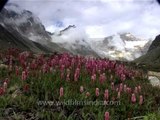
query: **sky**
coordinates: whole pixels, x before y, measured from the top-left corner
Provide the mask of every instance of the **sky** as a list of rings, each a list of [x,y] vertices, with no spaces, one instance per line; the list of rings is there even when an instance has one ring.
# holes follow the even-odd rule
[[[28,10],[32,11],[36,15],[37,15],[45,26],[46,30],[51,32],[55,32],[64,28],[70,25],[75,25],[79,30],[84,32],[89,38],[102,38],[119,33],[129,32],[136,36],[148,39],[149,38],[155,38],[156,35],[160,34],[160,5],[154,0],[11,0],[8,2],[16,3],[21,7]]]

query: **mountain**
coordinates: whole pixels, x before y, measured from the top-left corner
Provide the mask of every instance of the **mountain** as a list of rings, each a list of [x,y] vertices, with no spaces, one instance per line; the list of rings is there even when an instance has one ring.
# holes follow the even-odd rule
[[[69,25],[69,26],[62,30],[58,31],[57,32],[52,34],[52,36],[53,42],[54,42],[59,45],[63,47],[69,51],[69,52],[73,54],[77,54],[87,56],[95,57],[99,57],[99,56],[94,49],[92,49],[88,41],[87,42],[87,37],[85,37],[85,33],[84,33],[78,29],[75,25]]]
[[[48,49],[52,52],[56,52],[54,51],[60,52],[67,51],[67,50],[54,43],[50,40],[52,40],[50,33],[46,31],[44,26],[38,17],[31,12],[30,11],[21,9],[18,5],[10,3],[11,4],[7,4],[0,13],[0,26],[8,32],[5,32],[1,31],[1,35],[2,34],[5,36],[9,35],[5,33],[9,33],[12,36],[14,36],[14,40],[17,42],[23,42],[30,44],[32,41],[32,44],[37,44],[35,45],[41,46],[41,49],[47,48]],[[7,39],[8,38],[2,38],[1,37],[1,42],[6,43]],[[36,46],[30,46],[30,48],[34,49],[38,49],[33,47],[35,47]],[[10,37],[9,41],[13,38],[11,37]],[[17,47],[23,49],[19,46],[17,46]],[[21,41],[20,40],[19,38],[21,38]],[[11,45],[14,46],[14,45],[15,44]],[[2,40],[3,39],[3,42]],[[45,48],[42,48],[43,47]]]
[[[92,48],[95,48],[98,53],[101,57],[109,57],[111,59],[125,60],[129,60],[130,61],[135,59],[143,55],[147,52],[149,47],[151,43],[151,40],[141,39],[136,37],[130,33],[120,33],[115,35],[109,36],[101,40],[97,41],[93,41],[91,44]]]
[[[78,28],[77,29],[75,25],[69,25],[69,26],[64,29],[53,34],[52,35],[53,40],[54,38],[54,42],[58,44],[74,54],[90,55],[91,54],[95,56],[96,55],[103,58],[109,58],[115,60],[131,61],[145,54],[148,50],[153,40],[143,39],[136,37],[130,33],[121,33],[103,38],[99,40],[87,38],[85,35],[86,34],[81,33]]]
[[[130,60],[130,61],[143,55],[147,52],[150,45],[152,41],[138,38],[133,35],[129,33],[122,33],[110,36],[103,38],[99,41],[95,40],[91,40],[84,32],[74,25],[70,25],[67,27],[61,30],[54,33],[50,33],[46,31],[44,26],[38,17],[31,12],[30,11],[21,9],[18,5],[14,4],[7,4],[4,9],[0,12],[0,22],[1,34],[0,32],[1,38],[1,49],[5,46],[11,46],[20,48],[26,50],[27,48],[35,52],[39,51],[52,52],[56,51],[59,52],[69,52],[73,54],[78,54],[86,56],[99,57],[106,57],[111,59],[122,60]]]
[[[149,52],[155,49],[156,48],[160,47],[160,35],[159,35],[157,36],[156,36],[155,40],[154,40],[149,48],[148,52]]]
[[[10,29],[10,27],[14,28],[17,31],[22,35],[28,38],[33,41],[39,42],[43,44],[47,44],[51,39],[51,38],[45,29],[45,28],[42,24],[38,17],[35,16],[32,12],[25,10],[21,9],[18,5],[14,4],[7,4],[3,10],[1,11],[0,16],[0,22],[5,25],[6,28],[9,29]]]
[[[139,64],[141,64],[146,68],[150,70],[156,70],[160,71],[159,67],[160,69],[160,35],[158,35],[152,43],[149,48],[148,52],[144,55],[140,57],[133,61]]]
[[[24,51],[31,51],[37,53],[51,53],[52,51],[46,46],[40,44],[36,42],[32,41],[27,38],[23,36],[20,36],[22,35],[18,32],[14,30],[10,31],[9,31],[4,27],[1,25],[0,26],[0,49],[15,48],[17,48]]]
[[[64,32],[66,32],[73,28],[77,28],[76,27],[75,25],[69,25],[69,26],[62,30],[60,30],[58,35],[60,36],[64,34],[66,33]]]
[[[35,45],[34,46],[35,42],[39,46],[46,48],[50,51],[55,52],[53,51],[62,52],[69,52],[75,54],[85,55],[90,55],[94,57],[95,57],[99,56],[93,51],[89,45],[90,44],[87,45],[83,39],[75,39],[75,42],[72,42],[70,45],[70,41],[65,41],[65,38],[63,42],[64,43],[57,43],[53,36],[55,36],[59,39],[63,38],[64,36],[66,37],[71,29],[77,27],[74,25],[70,25],[64,29],[55,34],[50,33],[47,31],[46,31],[44,26],[38,17],[31,12],[30,11],[21,9],[18,5],[10,3],[11,4],[7,4],[4,9],[0,12],[0,24],[6,32],[1,31],[4,37],[8,35],[8,32],[12,37],[7,38],[8,37],[5,37],[5,41],[3,37],[1,37],[1,43],[2,41],[3,45],[8,44],[8,40],[11,45],[9,46],[14,46],[15,48],[15,44],[11,44],[14,43],[19,43],[20,46],[16,46],[19,48],[22,48],[22,47],[21,43],[25,41],[25,45],[29,45],[32,41],[32,44],[31,46],[30,44],[30,49],[37,49]],[[14,40],[14,42],[12,41],[11,40],[13,36]],[[23,45],[23,50],[25,48]]]

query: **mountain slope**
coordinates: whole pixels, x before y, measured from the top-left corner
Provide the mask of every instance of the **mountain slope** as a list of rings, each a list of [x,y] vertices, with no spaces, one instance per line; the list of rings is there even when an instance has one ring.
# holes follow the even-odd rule
[[[30,11],[21,9],[18,5],[14,4],[7,4],[4,9],[0,12],[0,23],[4,24],[7,29],[11,29],[9,28],[11,27],[17,31],[22,35],[30,39],[30,40],[38,42],[42,44],[47,44],[50,40],[51,42],[51,38],[50,36],[45,29],[45,28],[41,22],[38,17],[31,12]]]
[[[160,35],[156,36],[155,40],[154,40],[149,48],[148,52],[149,52],[158,47],[160,47]]]
[[[0,25],[0,49],[14,48],[18,48],[18,49],[22,50],[26,51],[24,50],[32,51],[38,53],[49,53],[52,51],[47,47],[41,45],[41,44],[34,42],[30,40],[29,40],[23,36],[21,36],[18,32],[13,30],[12,32],[7,30],[7,29]]]
[[[54,51],[60,52],[67,51],[67,50],[52,42],[51,41],[52,39],[50,35],[45,29],[45,28],[41,22],[38,17],[35,16],[32,12],[25,10],[21,9],[18,5],[14,4],[7,4],[3,10],[0,13],[1,36],[1,43],[0,43],[2,47],[0,48],[6,48],[5,45],[7,45],[11,47],[16,47],[20,49],[31,50],[35,52],[44,51],[48,53],[49,52],[56,52]],[[8,45],[8,41],[10,41],[11,45]],[[4,28],[4,32],[3,30]],[[3,34],[3,38],[2,36]]]
[[[148,52],[144,55],[140,57],[133,61],[140,64],[144,64],[144,65],[146,68],[160,71],[160,43],[159,45],[160,41],[160,35],[156,37],[155,40],[154,40],[149,48]]]

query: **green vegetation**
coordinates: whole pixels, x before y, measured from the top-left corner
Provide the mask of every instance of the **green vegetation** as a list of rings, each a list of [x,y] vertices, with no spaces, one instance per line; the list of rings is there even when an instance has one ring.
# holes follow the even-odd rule
[[[113,61],[102,59],[92,59],[94,58],[87,59],[83,57],[73,56],[66,54],[52,55],[48,56],[40,55],[34,56],[33,54],[25,52],[23,53],[11,54],[17,51],[11,52],[5,52],[5,54],[2,54],[1,62],[5,58],[9,61],[5,63],[7,64],[9,68],[0,68],[0,119],[7,119],[7,118],[19,120],[25,119],[60,120],[104,120],[105,112],[109,112],[110,120],[123,120],[139,116],[145,116],[144,119],[147,120],[152,120],[149,118],[154,118],[160,116],[158,112],[160,108],[160,88],[154,87],[150,84],[148,80],[140,75],[137,75],[138,70],[136,69],[125,67],[122,63],[120,64]],[[77,105],[72,105],[76,103],[65,104],[68,100],[83,102]],[[99,102],[105,100],[112,102],[110,105],[103,105]],[[108,99],[104,99],[104,95],[108,89]],[[131,98],[134,93],[137,101],[135,101]],[[143,100],[140,103],[140,98],[141,94],[143,96]],[[92,102],[88,105],[85,104],[90,101]],[[95,104],[96,100],[99,105]],[[99,91],[95,89],[98,87]]]

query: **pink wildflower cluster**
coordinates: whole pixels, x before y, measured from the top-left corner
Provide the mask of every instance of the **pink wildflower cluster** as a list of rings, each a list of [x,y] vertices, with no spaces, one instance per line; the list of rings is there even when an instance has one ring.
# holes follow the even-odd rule
[[[6,93],[7,91],[8,86],[9,82],[9,79],[7,77],[3,82],[2,86],[0,86],[0,96]]]

